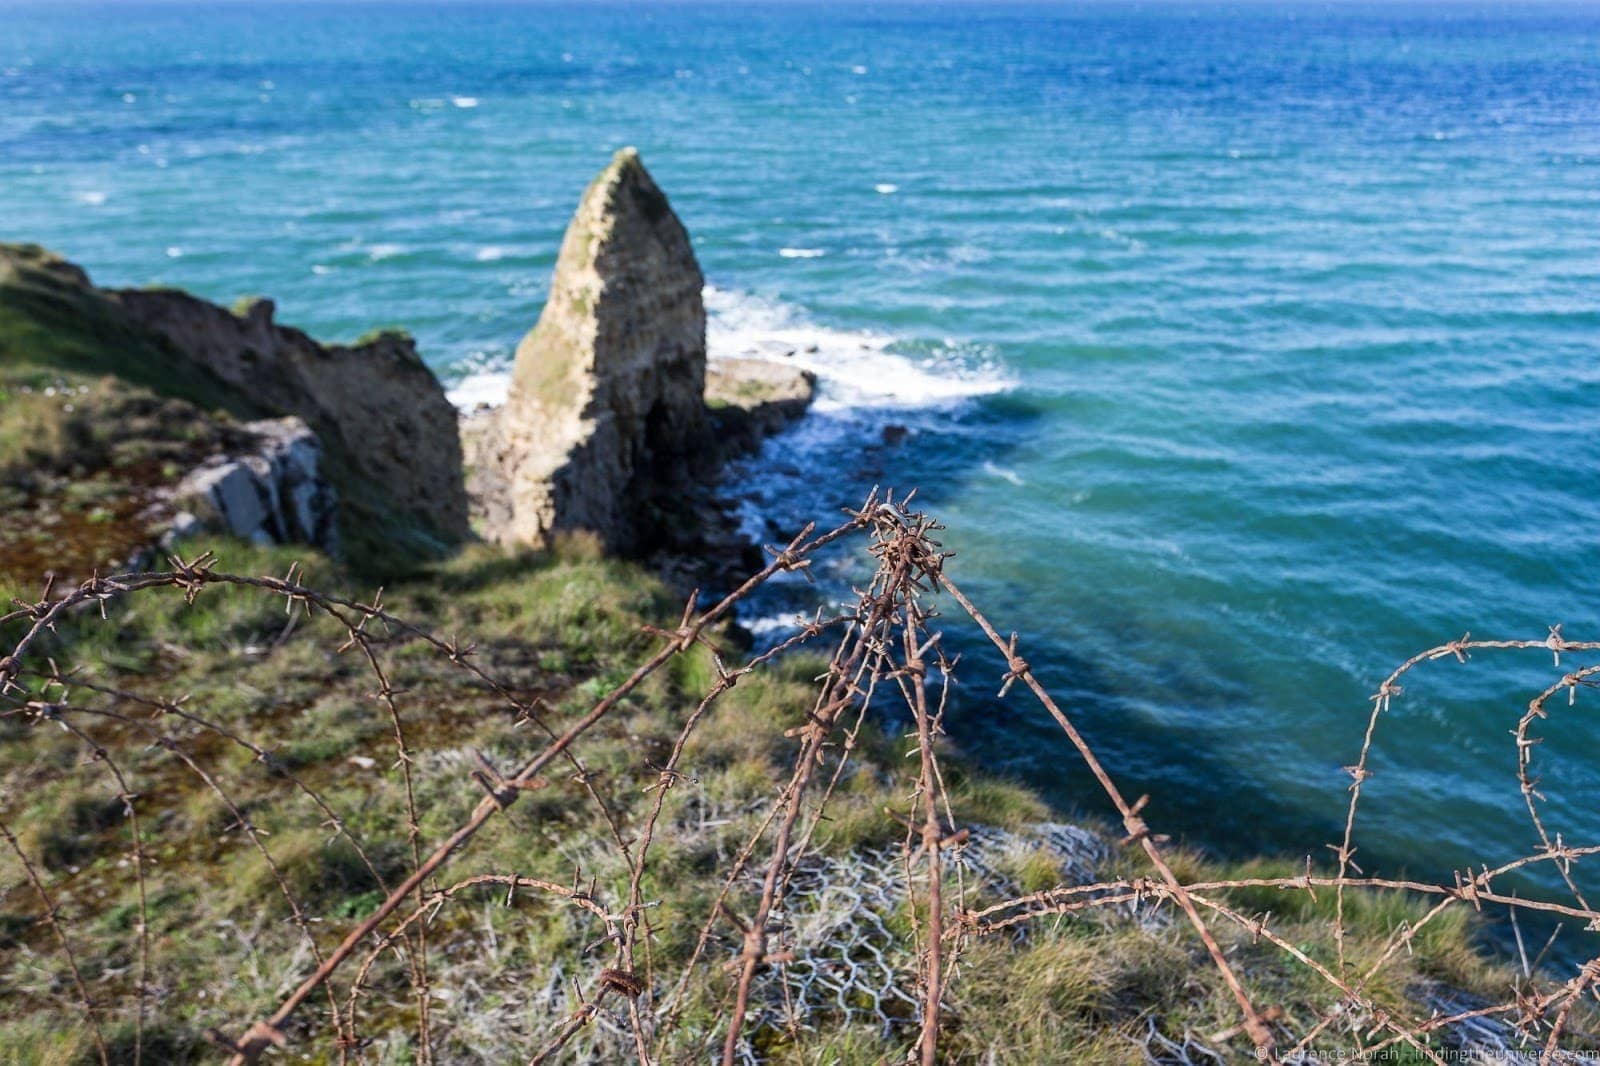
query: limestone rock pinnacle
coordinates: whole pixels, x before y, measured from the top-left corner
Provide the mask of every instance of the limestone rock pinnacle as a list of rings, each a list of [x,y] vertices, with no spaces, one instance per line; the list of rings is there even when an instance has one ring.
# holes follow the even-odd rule
[[[676,491],[708,463],[708,431],[704,399],[706,360],[703,279],[686,231],[633,148],[623,149],[588,187],[564,237],[546,305],[535,327],[519,344],[508,401],[470,446],[468,461],[482,507],[482,534],[499,542],[541,544],[557,530],[585,529],[597,532],[610,550],[643,554],[667,539]]]

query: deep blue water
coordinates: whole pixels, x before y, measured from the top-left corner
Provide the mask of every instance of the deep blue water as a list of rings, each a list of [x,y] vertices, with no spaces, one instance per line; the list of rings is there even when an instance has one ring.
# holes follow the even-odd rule
[[[1131,792],[1151,791],[1150,820],[1225,846],[1326,854],[1374,685],[1412,651],[1458,636],[1600,636],[1600,12],[1579,6],[1063,5],[101,5],[0,6],[0,237],[54,245],[108,284],[180,284],[220,300],[261,292],[278,299],[281,318],[332,339],[400,323],[463,401],[494,394],[515,341],[536,319],[562,231],[580,190],[616,147],[636,143],[692,232],[708,278],[714,352],[758,351],[815,365],[826,383],[820,411],[756,463],[752,521],[782,529],[856,499],[875,481],[916,486],[948,523],[954,573],[1012,630]],[[1556,676],[1544,654],[1428,666],[1384,721],[1359,842],[1367,868],[1431,874],[1529,848],[1509,732],[1529,696]],[[999,663],[972,642],[956,739],[1084,809],[1103,811],[1052,725],[1019,696],[992,701]],[[1552,820],[1575,843],[1600,836],[1599,695],[1586,692],[1547,723],[1539,757]],[[913,430],[898,448],[880,443],[890,422]]]

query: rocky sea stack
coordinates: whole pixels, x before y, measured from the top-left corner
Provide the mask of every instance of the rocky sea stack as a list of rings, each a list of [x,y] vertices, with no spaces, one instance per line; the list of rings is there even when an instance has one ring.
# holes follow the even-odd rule
[[[727,458],[758,448],[760,440],[805,412],[816,381],[807,371],[751,360],[725,360],[708,367],[703,277],[686,230],[633,148],[621,150],[587,189],[565,235],[543,313],[518,348],[508,402],[469,421],[463,436],[477,532],[502,544],[544,545],[557,532],[587,530],[617,554],[660,558],[664,554],[726,557],[733,538],[726,514],[708,494],[706,484]]]
[[[685,485],[712,465],[704,400],[706,357],[703,279],[686,230],[632,148],[620,151],[586,191],[565,236],[543,314],[518,348],[508,403],[469,436],[468,461],[485,537],[503,543],[542,544],[558,530],[585,529],[598,534],[609,549],[634,554],[653,546]]]

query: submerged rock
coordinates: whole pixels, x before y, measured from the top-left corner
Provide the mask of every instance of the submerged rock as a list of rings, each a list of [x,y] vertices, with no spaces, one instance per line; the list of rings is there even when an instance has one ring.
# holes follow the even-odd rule
[[[477,420],[466,436],[467,465],[482,535],[498,542],[541,544],[558,530],[591,530],[613,551],[644,555],[679,538],[678,525],[694,522],[682,505],[684,487],[716,466],[704,401],[706,362],[703,280],[686,231],[633,148],[621,150],[587,190],[565,235],[543,314],[517,350],[513,381],[506,406]]]

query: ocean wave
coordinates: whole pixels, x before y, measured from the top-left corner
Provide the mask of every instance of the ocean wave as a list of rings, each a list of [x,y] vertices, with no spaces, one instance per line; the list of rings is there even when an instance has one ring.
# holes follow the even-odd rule
[[[824,256],[826,253],[824,249],[783,247],[778,250],[778,254],[784,258],[816,258]]]
[[[908,409],[943,406],[1008,390],[1015,384],[985,349],[945,341],[921,356],[906,354],[893,336],[875,331],[832,328],[814,323],[802,309],[783,301],[706,286],[708,356],[712,358],[760,358],[804,368],[818,375],[819,389],[813,409],[822,413],[864,409]],[[477,353],[453,367],[454,380],[447,391],[451,402],[464,411],[481,404],[503,404],[511,381],[512,354],[500,350]]]
[[[483,405],[496,406],[504,403],[508,396],[514,362],[514,352],[502,347],[476,350],[446,370],[447,398],[459,411],[470,412]]]
[[[918,407],[941,405],[1004,391],[1015,385],[987,351],[945,343],[926,356],[913,357],[897,350],[896,338],[876,331],[837,329],[813,323],[801,309],[782,301],[706,286],[705,299],[708,315],[707,340],[710,357],[754,357],[786,362],[813,371],[820,381],[815,409],[822,411],[870,407]]]

